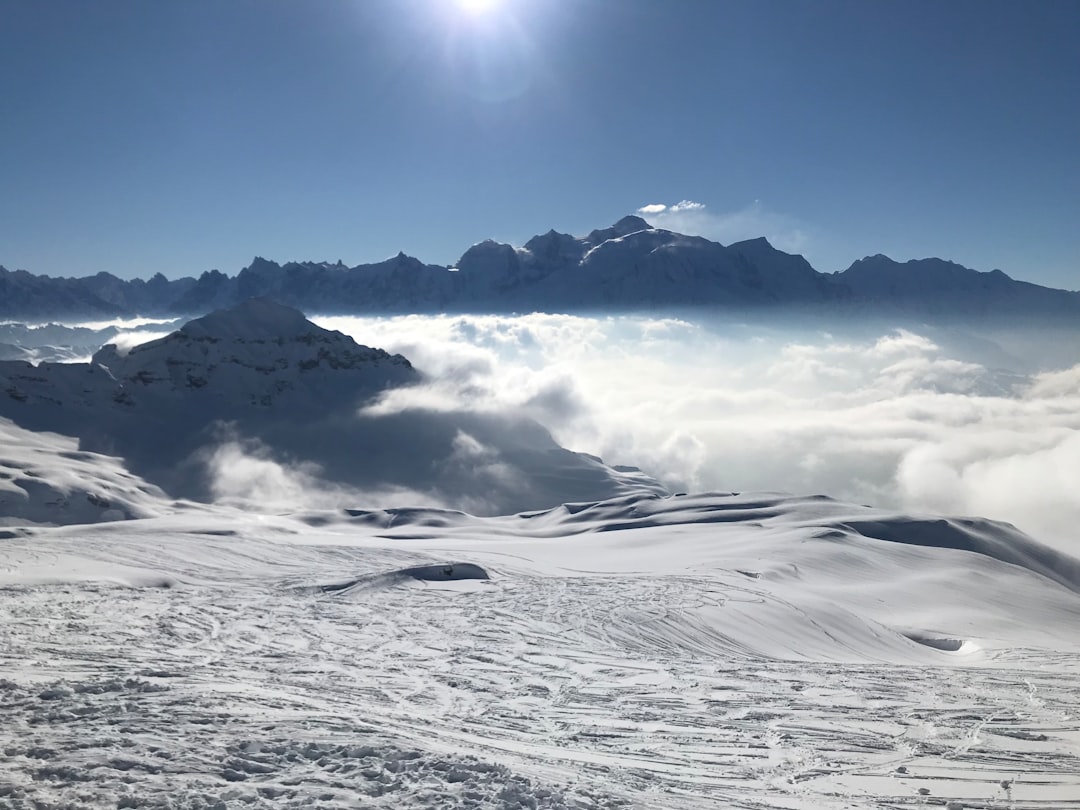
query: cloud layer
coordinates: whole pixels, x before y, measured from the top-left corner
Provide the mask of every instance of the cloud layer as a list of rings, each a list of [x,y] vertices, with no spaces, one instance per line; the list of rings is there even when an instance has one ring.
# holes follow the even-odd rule
[[[705,324],[676,319],[616,317],[602,319],[538,314],[525,316],[405,317],[386,319],[320,318],[320,324],[347,332],[361,342],[406,354],[431,380],[421,388],[393,390],[371,408],[373,415],[413,408],[527,413],[549,429],[563,446],[601,456],[609,463],[639,465],[674,489],[773,490],[813,493],[903,510],[978,515],[1010,521],[1041,538],[1078,553],[1080,541],[1073,533],[1080,519],[1080,366],[1034,373],[1001,369],[1002,357],[1023,365],[1014,348],[986,338],[895,329],[880,335],[853,327],[842,335],[757,324]]]

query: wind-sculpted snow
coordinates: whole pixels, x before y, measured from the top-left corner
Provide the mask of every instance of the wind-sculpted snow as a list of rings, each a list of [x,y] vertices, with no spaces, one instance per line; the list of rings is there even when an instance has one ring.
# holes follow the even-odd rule
[[[711,493],[670,497],[632,495],[599,502],[570,503],[546,510],[484,520],[486,531],[520,537],[561,537],[587,533],[677,527],[686,525],[737,524],[779,529],[792,526],[814,531],[814,538],[840,544],[875,540],[969,552],[1023,568],[1080,593],[1080,561],[1033,539],[1009,524],[978,518],[955,518],[902,515],[868,507],[843,503],[825,496],[794,496],[778,493]],[[431,538],[440,533],[469,532],[477,519],[460,512],[434,509],[393,509],[376,511],[344,510],[349,524],[394,531],[393,536]],[[331,521],[322,514],[306,518],[318,526]]]
[[[1079,595],[1041,571],[999,558],[1033,558],[1037,545],[998,523],[951,520],[946,527],[826,499],[752,493],[618,499],[493,518],[435,509],[335,510],[269,518],[221,510],[94,526],[25,529],[0,543],[0,801],[4,806],[161,807],[585,808],[850,810],[854,808],[948,807],[987,810],[1068,810],[1080,793]],[[965,532],[995,542],[982,548],[955,538]],[[849,527],[858,519],[875,530],[861,534]]]
[[[607,531],[687,524],[736,523],[755,522],[763,526],[792,524],[819,530],[817,537],[840,543],[868,539],[971,552],[1024,568],[1080,593],[1080,560],[1040,543],[1006,523],[975,518],[915,517],[841,503],[824,496],[797,498],[784,495],[754,494],[747,497],[734,494],[708,494],[689,497],[644,499],[630,498],[593,504],[565,505],[539,515],[527,515],[529,522],[540,516],[563,531]],[[531,534],[529,525],[524,525],[519,533]]]
[[[80,450],[76,441],[68,437],[26,430],[0,417],[0,526],[15,526],[27,523],[85,523],[157,516],[193,506],[170,501],[160,489],[130,474],[119,459]]]
[[[326,583],[308,588],[308,592],[316,592],[342,594],[364,594],[371,590],[387,588],[414,583],[446,583],[483,582],[490,579],[486,569],[474,564],[457,562],[412,566],[406,568],[380,573],[370,574],[339,582]]]
[[[1025,568],[1055,581],[1080,593],[1080,560],[1038,543],[1009,525],[985,520],[895,516],[886,519],[849,519],[838,524],[837,529],[852,531],[861,536],[894,542],[970,551]]]

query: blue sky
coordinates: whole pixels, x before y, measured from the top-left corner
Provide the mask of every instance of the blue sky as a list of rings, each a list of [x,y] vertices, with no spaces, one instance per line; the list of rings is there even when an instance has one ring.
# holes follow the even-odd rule
[[[471,243],[490,237],[519,244],[548,228],[581,234],[644,206],[695,202],[655,216],[658,223],[728,241],[764,233],[782,248],[804,253],[819,270],[838,270],[866,254],[882,252],[899,259],[938,256],[1054,286],[1080,289],[1080,4],[1073,2],[724,2],[720,0],[503,0],[482,14],[442,0],[0,0],[0,265],[54,275],[186,275],[214,268],[233,274],[257,254],[276,259],[376,261],[402,250],[429,262],[452,263]]]

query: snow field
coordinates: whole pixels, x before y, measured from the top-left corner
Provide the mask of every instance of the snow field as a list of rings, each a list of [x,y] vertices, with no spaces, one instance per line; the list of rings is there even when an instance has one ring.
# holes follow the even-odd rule
[[[1065,630],[1080,608],[1078,594],[1028,570],[969,552],[868,539],[860,546],[819,539],[797,524],[824,523],[821,503],[771,501],[778,527],[744,516],[722,523],[699,522],[729,502],[714,495],[665,512],[667,525],[626,528],[646,514],[652,523],[668,501],[618,501],[593,509],[573,507],[525,517],[487,519],[423,510],[275,518],[205,514],[35,531],[4,540],[0,553],[0,807],[772,808],[938,807],[1065,810],[1080,796],[1080,700],[1077,638]],[[470,561],[490,572],[491,580],[427,581],[393,572]],[[880,620],[890,615],[911,635],[965,639],[974,653],[915,642]],[[824,576],[846,557],[864,581],[845,590]],[[325,592],[320,586],[354,580],[365,584]],[[49,579],[39,577],[43,555],[52,562]],[[914,622],[929,606],[936,624]]]

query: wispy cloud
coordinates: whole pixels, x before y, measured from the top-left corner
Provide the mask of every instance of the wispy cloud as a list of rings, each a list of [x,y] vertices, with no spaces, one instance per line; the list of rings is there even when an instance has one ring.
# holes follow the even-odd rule
[[[116,346],[120,354],[125,355],[134,347],[166,336],[171,333],[167,331],[127,331],[119,332],[107,341]]]
[[[434,491],[419,492],[406,487],[389,485],[369,488],[350,487],[328,479],[323,468],[315,462],[285,458],[257,439],[243,437],[235,428],[228,428],[221,437],[220,443],[207,447],[200,455],[208,476],[208,485],[216,502],[255,511],[264,511],[269,507],[284,512],[307,509],[338,509],[343,506],[377,508],[423,505],[441,507],[447,506]]]

